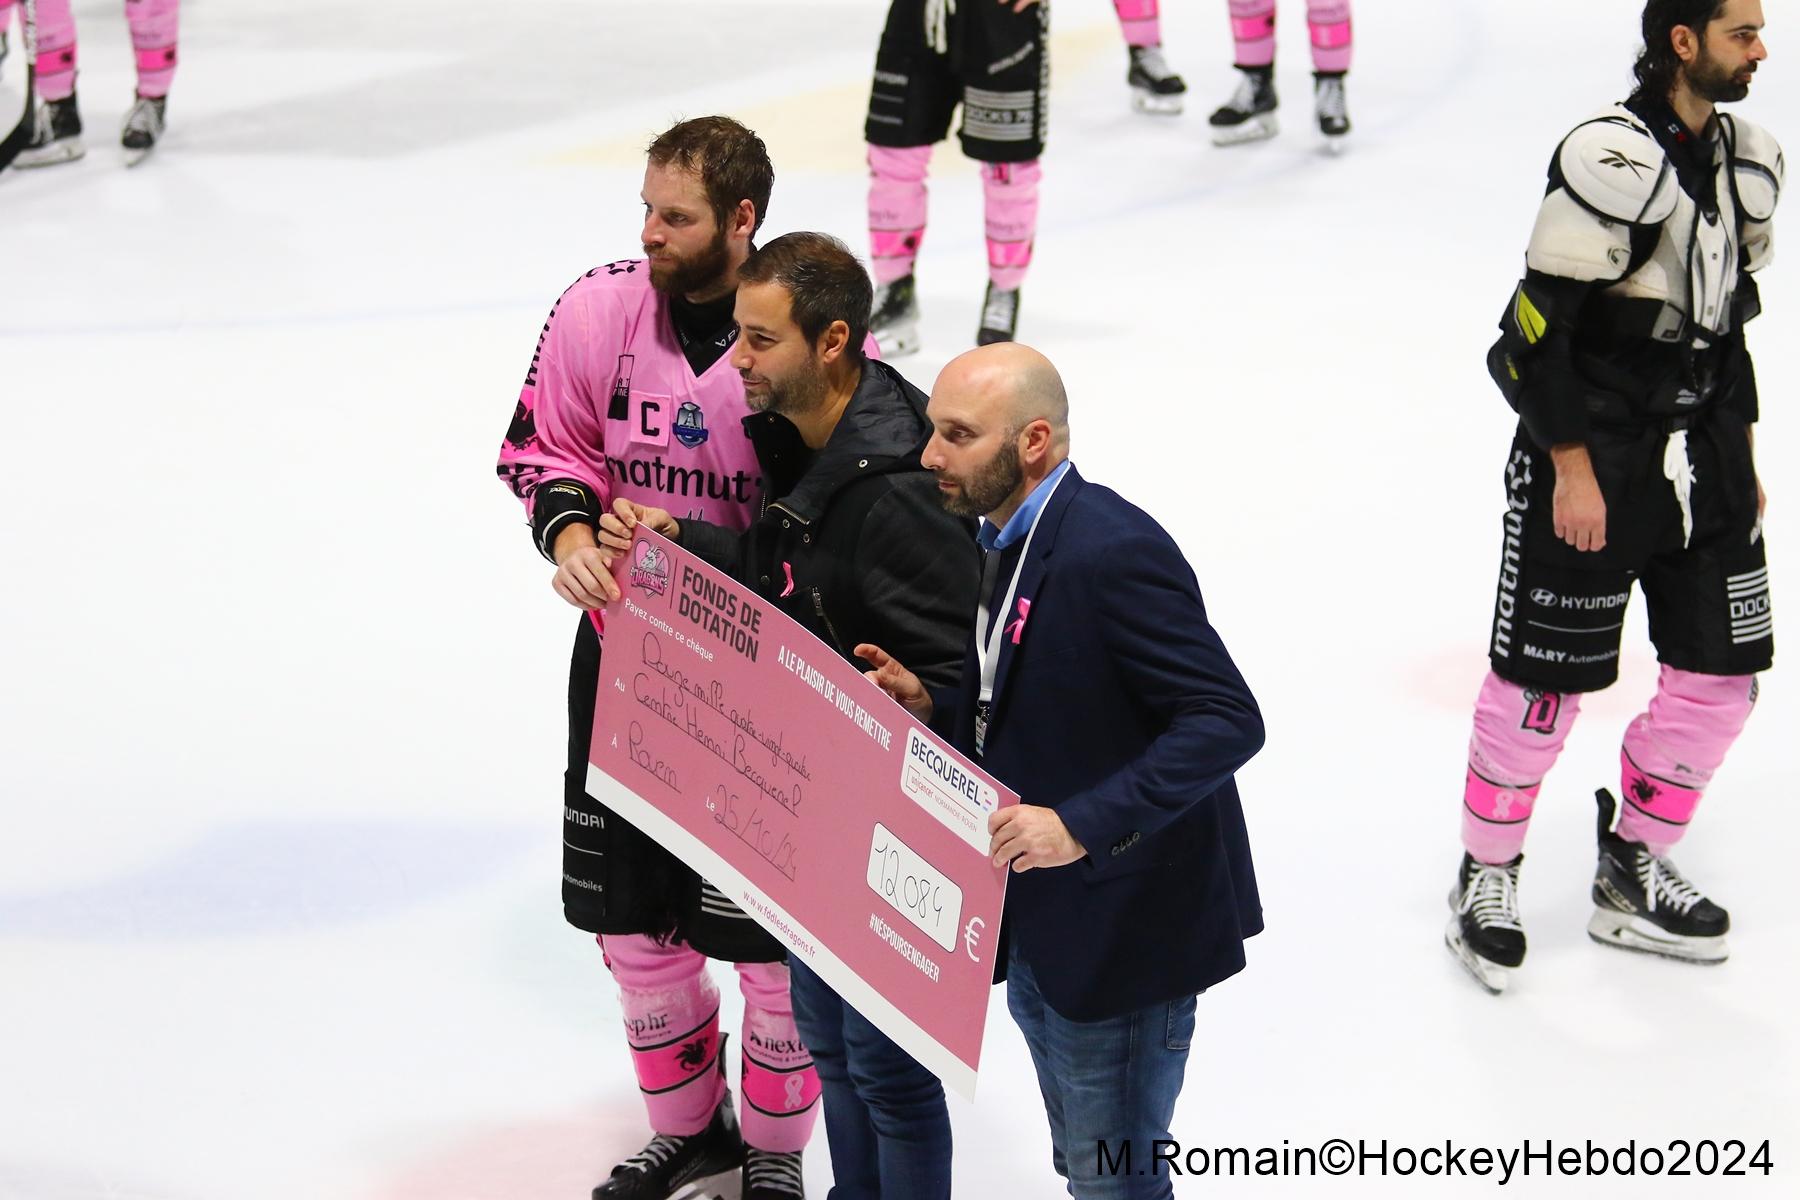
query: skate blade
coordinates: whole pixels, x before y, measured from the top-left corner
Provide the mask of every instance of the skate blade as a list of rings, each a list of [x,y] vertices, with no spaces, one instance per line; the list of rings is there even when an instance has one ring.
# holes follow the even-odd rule
[[[1213,127],[1212,138],[1214,145],[1222,147],[1239,145],[1271,139],[1279,133],[1279,123],[1274,113],[1258,115],[1235,127]]]
[[[1184,98],[1179,95],[1162,95],[1133,88],[1131,104],[1133,110],[1139,113],[1151,115],[1180,115],[1184,110]]]
[[[1600,944],[1700,965],[1717,965],[1727,960],[1729,952],[1725,937],[1679,937],[1666,933],[1642,918],[1605,909],[1596,909],[1588,924],[1590,938]]]
[[[741,1200],[741,1168],[735,1167],[726,1171],[694,1180],[682,1185],[668,1195],[667,1200]]]
[[[153,152],[154,147],[139,149],[122,147],[123,160],[126,167],[135,167],[144,161]]]
[[[17,168],[28,169],[57,165],[77,160],[85,156],[86,150],[78,137],[54,143],[40,150],[22,152],[15,158],[12,165]]]
[[[1509,984],[1512,969],[1488,961],[1471,952],[1461,938],[1459,920],[1453,916],[1445,932],[1445,943],[1450,952],[1472,977],[1491,995],[1503,995]]]
[[[1321,135],[1322,145],[1322,152],[1329,157],[1340,157],[1345,153],[1348,147],[1349,138],[1347,134],[1340,135]]]
[[[920,348],[921,341],[916,324],[893,326],[873,333],[878,347],[884,360],[902,357],[917,353]]]

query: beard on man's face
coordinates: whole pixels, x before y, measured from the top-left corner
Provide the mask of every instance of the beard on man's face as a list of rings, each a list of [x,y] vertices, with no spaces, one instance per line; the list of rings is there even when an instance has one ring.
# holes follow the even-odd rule
[[[1731,67],[1710,55],[1702,42],[1699,56],[1694,65],[1686,70],[1688,85],[1696,95],[1710,103],[1729,103],[1746,99],[1750,86],[1748,76],[1753,75],[1757,65],[1749,62],[1734,71]]]
[[[939,494],[944,507],[951,515],[980,518],[998,509],[1019,486],[1024,478],[1016,438],[1009,440],[987,461],[965,479],[940,471],[940,480],[946,479],[956,485],[956,490]]]
[[[791,418],[814,411],[823,403],[828,389],[823,369],[815,358],[809,357],[806,362],[784,378],[766,377],[764,390],[758,392],[746,391],[747,404],[754,412],[771,412]]]
[[[711,243],[692,258],[682,257],[666,246],[657,254],[648,247],[643,247],[650,264],[651,285],[660,293],[667,295],[682,295],[709,290],[720,282],[727,272],[729,260],[724,229],[720,229]]]

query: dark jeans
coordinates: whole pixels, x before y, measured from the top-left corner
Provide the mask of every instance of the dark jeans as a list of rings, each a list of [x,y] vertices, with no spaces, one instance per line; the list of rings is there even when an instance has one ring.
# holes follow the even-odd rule
[[[1098,1022],[1074,1022],[1060,1015],[1045,1002],[1029,968],[1015,952],[1008,960],[1007,1004],[1030,1049],[1050,1123],[1056,1172],[1068,1181],[1069,1194],[1079,1200],[1165,1200],[1173,1196],[1171,1177],[1152,1160],[1155,1140],[1171,1138],[1169,1126],[1183,1081],[1195,1022],[1196,996],[1186,996]],[[1103,1170],[1099,1145],[1104,1141],[1108,1163],[1124,1167]]]
[[[792,1001],[797,1028],[811,1054],[823,1088],[824,1117],[834,1178],[828,1200],[948,1200],[951,1194],[951,1130],[942,1086],[937,1077],[899,1048],[804,965],[790,959]]]

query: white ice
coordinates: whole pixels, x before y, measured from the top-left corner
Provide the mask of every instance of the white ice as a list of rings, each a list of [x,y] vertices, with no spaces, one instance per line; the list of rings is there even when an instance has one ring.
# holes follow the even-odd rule
[[[560,919],[558,811],[566,653],[573,625],[491,465],[548,305],[582,269],[635,252],[642,145],[675,117],[728,110],[766,135],[779,173],[768,232],[821,227],[863,246],[861,122],[880,0],[524,0],[468,8],[419,0],[189,3],[166,145],[128,172],[115,138],[131,89],[129,45],[117,0],[83,0],[80,91],[91,151],[78,165],[0,178],[0,1100],[0,1197],[415,1200],[576,1198],[647,1136],[599,952]],[[1520,261],[1551,149],[1574,120],[1627,91],[1639,0],[1362,0],[1348,154],[1325,158],[1312,137],[1302,4],[1282,4],[1283,135],[1264,146],[1213,150],[1203,122],[1232,86],[1222,0],[1165,4],[1168,57],[1193,86],[1180,119],[1129,113],[1119,33],[1106,0],[1060,0],[1041,232],[1020,331],[1062,367],[1074,398],[1078,463],[1160,516],[1192,556],[1214,619],[1266,709],[1269,745],[1240,776],[1269,920],[1246,972],[1206,995],[1175,1134],[1191,1146],[1302,1146],[1338,1136],[1417,1146],[1773,1138],[1774,1177],[1670,1182],[1702,1196],[1788,1195],[1800,1130],[1793,1010],[1800,986],[1793,664],[1766,676],[1760,708],[1676,857],[1687,874],[1733,911],[1732,961],[1706,970],[1602,949],[1586,938],[1595,786],[1615,784],[1618,734],[1651,692],[1655,667],[1636,605],[1620,685],[1590,702],[1540,805],[1523,881],[1531,954],[1510,995],[1483,995],[1442,948],[1470,704],[1483,669],[1510,417],[1481,364]],[[952,1101],[959,1196],[1059,1196],[1030,1062],[996,992],[979,1101]],[[904,367],[921,386],[973,336],[983,278],[978,179],[952,143],[938,150],[921,278],[928,351]],[[1766,315],[1752,331],[1766,416],[1759,437],[1777,598],[1793,581],[1800,260],[1765,274]],[[1495,1179],[1182,1179],[1182,1196],[1492,1196]],[[1769,3],[1771,58],[1742,112],[1800,145],[1800,25]],[[1624,1195],[1642,1182],[1544,1180],[1541,1169],[1503,1194]],[[15,53],[0,84],[0,112],[17,111],[23,71]],[[815,1196],[830,1178],[822,1131],[806,1161]]]

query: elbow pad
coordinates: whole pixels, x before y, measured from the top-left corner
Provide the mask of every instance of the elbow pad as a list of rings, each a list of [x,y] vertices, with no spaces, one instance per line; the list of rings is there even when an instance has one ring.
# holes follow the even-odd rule
[[[586,485],[576,480],[564,478],[541,483],[533,492],[531,518],[533,537],[541,554],[554,564],[553,548],[556,536],[572,522],[579,521],[597,528],[600,513],[598,500]]]

